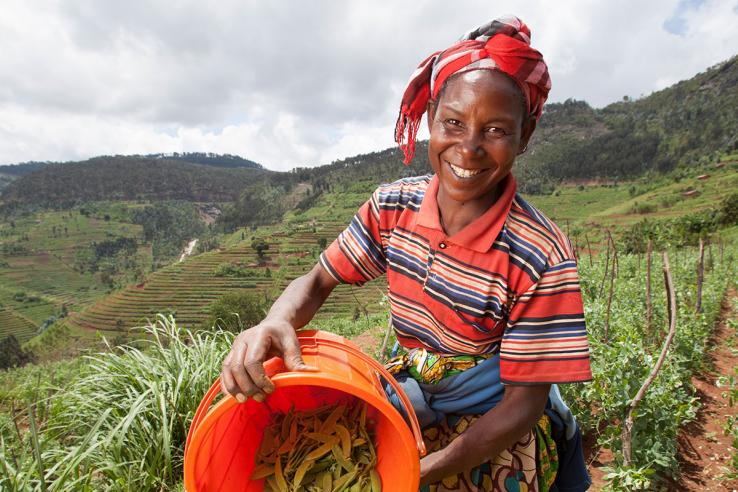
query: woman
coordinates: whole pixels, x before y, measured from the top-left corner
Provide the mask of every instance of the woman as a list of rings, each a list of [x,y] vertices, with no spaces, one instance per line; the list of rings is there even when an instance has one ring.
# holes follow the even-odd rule
[[[294,330],[306,325],[338,283],[361,284],[386,272],[393,325],[402,352],[389,365],[408,392],[424,427],[430,453],[421,460],[421,485],[427,490],[546,490],[553,486],[558,464],[567,465],[554,441],[556,423],[575,449],[578,438],[575,425],[552,384],[590,380],[589,355],[574,255],[568,240],[557,227],[515,193],[516,183],[510,172],[516,156],[525,152],[550,88],[547,68],[540,53],[530,47],[530,31],[518,18],[506,16],[480,27],[446,50],[432,55],[416,69],[404,94],[395,136],[409,163],[413,156],[417,129],[426,110],[430,137],[428,152],[435,175],[408,179],[380,186],[310,272],[290,283],[261,324],[238,335],[222,367],[223,390],[244,402],[249,396],[260,402],[274,388],[262,370],[267,355],[282,355],[289,370],[309,370],[302,361]],[[556,482],[557,487],[581,490],[589,485],[586,476]]]

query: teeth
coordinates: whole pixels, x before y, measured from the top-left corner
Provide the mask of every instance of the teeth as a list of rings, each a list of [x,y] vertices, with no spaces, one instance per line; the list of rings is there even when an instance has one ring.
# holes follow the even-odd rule
[[[482,170],[467,170],[454,165],[449,163],[450,166],[456,176],[462,178],[469,178],[478,174],[482,172]]]

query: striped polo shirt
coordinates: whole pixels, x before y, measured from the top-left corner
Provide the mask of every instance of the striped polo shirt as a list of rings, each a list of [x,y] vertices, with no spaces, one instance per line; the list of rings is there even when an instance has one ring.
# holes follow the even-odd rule
[[[399,342],[406,348],[423,347],[434,353],[446,355],[500,353],[501,382],[515,384],[573,382],[591,380],[589,350],[585,326],[581,294],[574,253],[570,242],[559,228],[517,194],[515,178],[510,174],[503,182],[503,194],[485,213],[456,234],[447,237],[441,226],[437,202],[438,177],[429,175],[381,185],[359,210],[347,228],[320,256],[321,265],[339,282],[359,285],[386,273],[392,323]]]

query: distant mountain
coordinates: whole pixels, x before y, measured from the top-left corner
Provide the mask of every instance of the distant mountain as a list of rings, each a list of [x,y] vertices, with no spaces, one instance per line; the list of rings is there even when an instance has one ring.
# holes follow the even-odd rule
[[[627,98],[600,109],[591,108],[586,102],[573,100],[547,105],[526,153],[519,157],[514,169],[521,191],[534,194],[548,192],[560,181],[600,179],[625,179],[648,173],[666,172],[676,167],[715,160],[719,153],[738,151],[738,60],[736,56],[692,78],[637,100]],[[360,155],[315,168],[297,168],[285,173],[268,171],[258,164],[238,156],[203,153],[152,154],[147,156],[101,157],[84,162],[63,164],[29,163],[41,168],[7,184],[0,198],[6,204],[58,205],[88,200],[115,199],[178,199],[194,201],[228,201],[234,204],[225,209],[219,221],[227,230],[246,224],[273,222],[293,207],[304,210],[312,205],[323,192],[341,188],[366,191],[381,183],[407,176],[424,174],[430,171],[427,155],[427,142],[418,142],[416,157],[410,166],[403,166],[401,152],[395,148]],[[5,174],[5,183],[15,178]]]
[[[45,167],[51,164],[50,162],[37,162],[33,161],[24,163],[9,165],[0,165],[0,175],[18,176],[22,176],[29,174]]]
[[[40,169],[48,165],[50,163],[40,162],[28,162],[30,163],[25,163],[13,165],[4,165],[0,166],[0,192],[12,182],[20,177]]]
[[[182,200],[203,202],[235,200],[247,185],[267,179],[273,172],[254,168],[219,168],[186,162],[147,157],[110,157],[106,156],[79,162],[47,165],[10,183],[2,192],[1,199],[7,208],[27,204],[54,207],[63,207],[82,202],[98,200],[130,200],[137,199],[160,200]]]
[[[623,178],[636,176],[648,172],[658,173],[668,171],[680,165],[691,165],[715,158],[716,153],[736,151],[738,147],[738,55],[689,79],[637,100],[627,98],[600,109],[593,109],[586,102],[571,100],[556,104],[548,104],[530,143],[530,150],[518,160],[517,173],[530,193],[557,181],[599,178]]]
[[[211,153],[193,152],[179,153],[175,152],[171,153],[150,154],[143,157],[149,158],[179,161],[211,166],[229,168],[241,168],[264,169],[262,165],[255,162],[236,155]]]

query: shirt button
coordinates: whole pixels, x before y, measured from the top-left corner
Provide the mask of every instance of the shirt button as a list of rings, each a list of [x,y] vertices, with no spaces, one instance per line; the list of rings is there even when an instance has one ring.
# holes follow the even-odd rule
[[[439,248],[441,249],[445,249],[447,246],[445,242],[440,242],[439,244]]]

